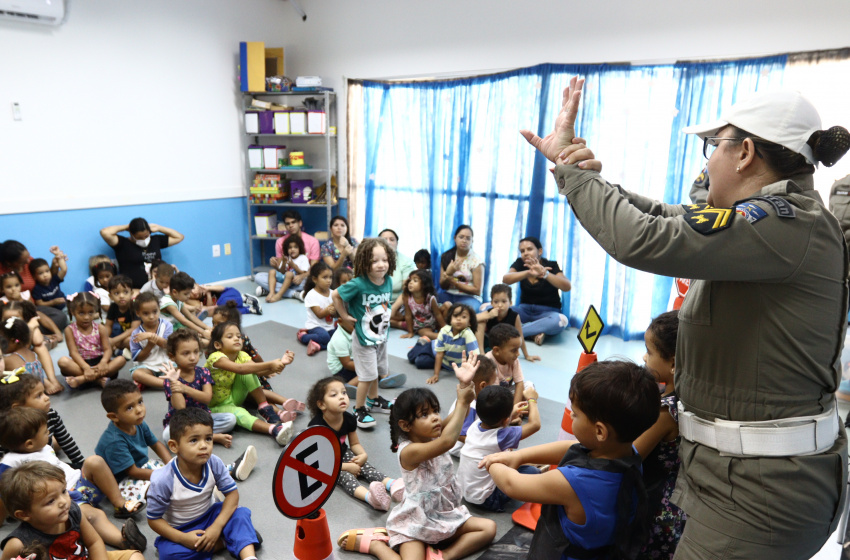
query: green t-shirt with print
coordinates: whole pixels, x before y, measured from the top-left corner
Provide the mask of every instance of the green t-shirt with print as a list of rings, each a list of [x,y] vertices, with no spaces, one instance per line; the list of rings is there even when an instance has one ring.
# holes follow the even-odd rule
[[[369,346],[382,344],[386,341],[390,320],[391,308],[392,278],[386,275],[382,285],[377,285],[371,282],[367,276],[360,276],[337,288],[337,293],[346,304],[348,312],[355,320],[355,331],[362,346]]]

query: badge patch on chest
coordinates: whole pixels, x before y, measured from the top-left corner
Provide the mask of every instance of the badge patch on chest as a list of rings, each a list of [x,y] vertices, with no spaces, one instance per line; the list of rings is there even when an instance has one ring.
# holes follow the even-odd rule
[[[686,212],[684,217],[687,223],[696,231],[704,235],[711,234],[729,228],[735,215],[735,211],[730,208],[715,208],[705,203],[684,205]]]
[[[748,222],[752,224],[762,219],[767,216],[767,212],[755,204],[749,202],[745,202],[737,205],[735,209],[736,213],[744,217]]]

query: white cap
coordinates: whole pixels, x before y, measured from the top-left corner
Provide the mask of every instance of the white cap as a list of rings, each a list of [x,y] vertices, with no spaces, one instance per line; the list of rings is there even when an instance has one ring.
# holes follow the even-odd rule
[[[807,143],[812,133],[821,129],[821,119],[815,107],[798,92],[786,90],[758,93],[746,100],[738,103],[727,109],[718,121],[685,127],[683,133],[695,134],[701,138],[716,135],[717,131],[728,125],[733,125],[757,137],[776,143],[804,156],[810,164],[818,165],[811,148]]]

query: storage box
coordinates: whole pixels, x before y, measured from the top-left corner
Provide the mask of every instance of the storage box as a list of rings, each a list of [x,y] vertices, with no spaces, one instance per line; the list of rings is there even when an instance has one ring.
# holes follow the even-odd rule
[[[259,133],[264,134],[272,134],[275,132],[274,123],[274,112],[270,111],[262,111],[258,112],[259,124]]]
[[[245,129],[246,133],[251,134],[255,134],[259,133],[259,121],[258,112],[254,111],[247,111],[245,114]]]
[[[285,76],[284,67],[284,48],[265,48],[265,74],[267,77],[274,76]]]
[[[304,134],[307,132],[306,111],[296,110],[290,112],[290,134]]]
[[[248,148],[248,158],[249,168],[254,169],[263,169],[263,147],[256,145],[249,145]]]
[[[268,230],[275,230],[277,227],[277,214],[274,212],[258,212],[254,217],[255,223],[256,235],[261,236],[268,236]]]
[[[293,167],[305,166],[304,153],[300,151],[294,151],[289,154],[289,165]]]
[[[291,202],[296,203],[307,203],[314,199],[313,185],[313,181],[308,179],[309,180],[291,180]]]
[[[274,129],[276,134],[290,134],[290,111],[275,111],[274,114]]]
[[[315,111],[308,111],[307,116],[307,132],[311,134],[325,134],[325,112]]]
[[[277,169],[283,166],[283,161],[286,157],[285,146],[263,146],[263,167],[266,169]]]
[[[265,91],[265,48],[263,42],[240,42],[240,89],[244,92],[260,92]]]

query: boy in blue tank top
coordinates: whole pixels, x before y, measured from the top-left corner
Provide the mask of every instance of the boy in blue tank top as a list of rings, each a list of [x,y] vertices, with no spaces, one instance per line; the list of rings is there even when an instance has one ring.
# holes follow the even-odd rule
[[[499,489],[513,499],[543,504],[528,557],[544,560],[580,558],[635,557],[649,534],[646,519],[646,494],[641,477],[640,458],[632,442],[657,420],[660,404],[659,392],[654,379],[644,368],[630,362],[610,360],[591,364],[573,377],[569,394],[572,404],[573,433],[578,441],[563,441],[486,456],[479,466],[488,470]],[[521,474],[515,469],[529,463],[559,464],[557,468],[542,474]]]

